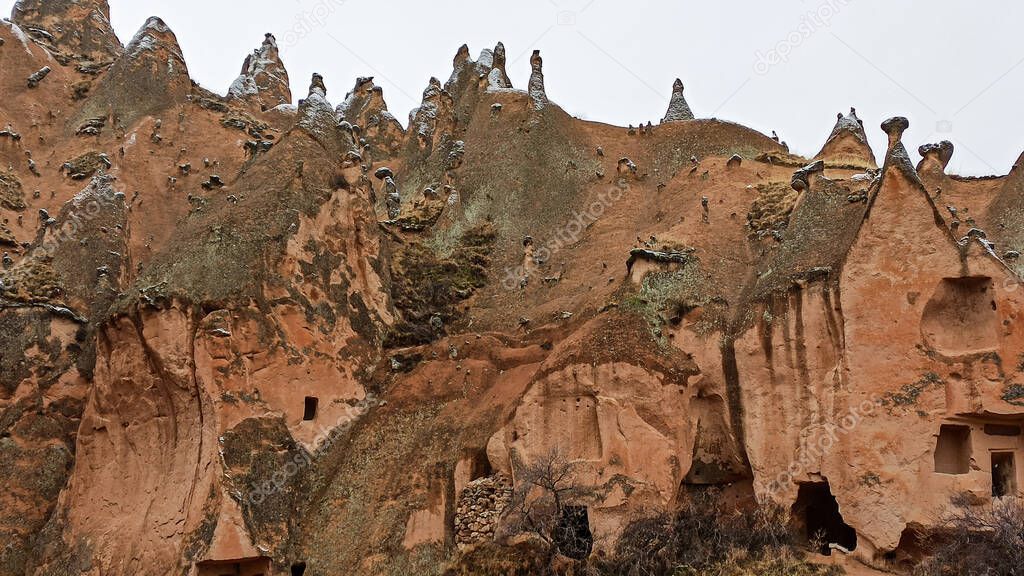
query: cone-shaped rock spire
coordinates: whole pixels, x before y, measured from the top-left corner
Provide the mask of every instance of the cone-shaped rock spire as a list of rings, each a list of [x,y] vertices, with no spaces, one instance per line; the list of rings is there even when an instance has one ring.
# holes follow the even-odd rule
[[[542,68],[543,61],[538,50],[534,50],[530,59],[532,71],[528,86],[529,95],[533,102],[535,110],[542,110],[548,101],[545,90],[543,73]]]
[[[1005,179],[1001,188],[988,206],[984,221],[988,223],[987,230],[992,236],[1004,258],[1010,253],[1015,252],[1010,259],[1011,265],[1018,274],[1024,276],[1024,257],[1019,256],[1024,253],[1024,152],[1018,158]]]
[[[14,6],[11,19],[36,40],[47,46],[59,61],[66,64],[71,60],[86,60],[98,63],[109,63],[121,55],[123,49],[111,25],[109,4],[104,0],[19,0]]]
[[[334,109],[327,100],[327,90],[322,77],[319,73],[313,73],[307,97],[299,101],[297,127],[304,130],[322,143],[332,143],[337,141],[338,128],[339,124]],[[345,145],[343,150],[349,150],[355,146]],[[347,140],[352,140],[349,130]]]
[[[150,17],[128,45],[123,55],[114,63],[87,100],[76,119],[80,122],[99,117],[106,117],[110,112],[121,125],[128,126],[143,116],[156,114],[174,104],[184,103],[191,92],[191,82],[185,61],[175,35],[160,18]]]
[[[312,97],[317,95],[326,100],[327,90],[324,81],[323,76],[318,73],[313,73],[311,80],[308,97]]]
[[[229,88],[228,97],[249,101],[260,106],[264,111],[283,104],[291,103],[292,96],[290,91],[288,74],[280,58],[275,36],[267,32],[261,47],[246,57],[240,74]]]
[[[863,123],[856,115],[856,111],[852,106],[848,115],[838,113],[835,126],[820,152],[814,158],[818,160],[824,160],[826,164],[832,167],[848,166],[856,168],[873,168],[877,167],[874,154],[869,145]]]
[[[678,77],[673,84],[673,88],[669,106],[667,111],[661,122],[661,123],[676,121],[693,120],[694,116],[684,96],[684,84]]]

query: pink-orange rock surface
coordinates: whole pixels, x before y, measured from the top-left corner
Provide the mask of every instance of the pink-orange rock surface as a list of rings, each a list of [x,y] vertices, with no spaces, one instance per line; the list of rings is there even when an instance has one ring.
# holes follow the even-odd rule
[[[1020,487],[1024,453],[1024,293],[1020,290],[1024,244],[1024,176],[1019,162],[1006,177],[966,178],[944,172],[954,149],[948,142],[921,147],[922,162],[912,166],[903,143],[904,118],[867,122],[843,113],[815,159],[800,158],[766,135],[723,120],[694,118],[677,80],[663,123],[630,129],[575,119],[547,98],[539,51],[526,90],[511,86],[502,43],[473,59],[463,45],[446,83],[432,77],[406,128],[392,116],[373,78],[313,80],[295,107],[275,40],[268,34],[223,97],[192,82],[173,31],[154,17],[123,47],[102,1],[22,0],[0,27],[0,481],[0,575],[436,574],[461,550],[504,533],[501,512],[524,464],[558,451],[575,469],[596,555],[612,550],[625,524],[646,512],[673,509],[696,490],[716,485],[737,500],[777,501],[801,527],[832,508],[830,540],[868,564],[905,557],[916,528],[932,525],[958,493],[984,501]],[[871,151],[865,135],[879,123],[889,136],[887,151]]]

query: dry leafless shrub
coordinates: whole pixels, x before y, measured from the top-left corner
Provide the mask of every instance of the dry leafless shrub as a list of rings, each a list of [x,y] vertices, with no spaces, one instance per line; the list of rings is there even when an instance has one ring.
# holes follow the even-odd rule
[[[573,465],[560,450],[554,449],[528,463],[519,463],[516,467],[514,492],[508,511],[509,525],[514,532],[531,534],[548,544],[553,555],[557,553],[576,560],[583,560],[590,554],[593,540],[590,531],[586,508],[578,505],[579,500],[587,494],[578,484]]]
[[[826,573],[801,562],[802,554],[792,547],[785,510],[775,504],[764,504],[750,511],[728,510],[722,505],[721,494],[717,489],[712,488],[695,494],[678,512],[660,514],[636,520],[628,525],[621,536],[613,556],[600,562],[601,573],[611,576],[672,576],[737,575],[751,573],[809,574]],[[756,572],[747,572],[750,565],[757,565]]]
[[[933,554],[915,569],[915,576],[1024,576],[1024,501],[1020,496],[995,499],[989,503],[979,504],[968,495],[958,495],[952,499],[953,510],[942,519],[938,527],[930,530],[924,537],[925,542],[932,550]]]

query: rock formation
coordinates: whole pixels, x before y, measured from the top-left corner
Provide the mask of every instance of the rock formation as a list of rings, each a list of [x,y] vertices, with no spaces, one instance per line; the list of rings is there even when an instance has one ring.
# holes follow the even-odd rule
[[[46,47],[63,65],[75,60],[87,69],[108,64],[121,55],[123,49],[110,23],[110,9],[106,0],[17,0],[10,19],[28,33],[33,39]]]
[[[343,102],[337,106],[336,112],[343,120],[360,127],[362,136],[376,158],[382,158],[396,153],[404,142],[405,131],[395,117],[388,112],[382,88],[374,84],[373,77],[362,77],[357,79],[354,87],[346,96]]]
[[[240,75],[228,89],[228,96],[249,101],[264,111],[283,104],[290,104],[292,100],[287,71],[280,59],[275,37],[271,34],[267,33],[261,47],[245,58]]]
[[[152,17],[123,51],[110,31],[106,3],[19,1],[13,19],[0,27],[0,430],[0,575],[438,574],[476,553],[497,559],[532,543],[515,520],[517,494],[529,493],[531,468],[558,460],[572,484],[565,503],[593,559],[612,556],[627,524],[646,514],[673,510],[712,487],[734,503],[776,502],[808,545],[818,532],[847,560],[884,565],[923,554],[912,538],[933,524],[957,493],[986,503],[1024,483],[1015,462],[1024,456],[1024,332],[1015,326],[1023,314],[1024,156],[1005,177],[967,178],[948,173],[952,144],[924,145],[916,168],[901,140],[909,122],[897,116],[882,123],[889,142],[879,169],[855,112],[842,116],[816,159],[793,155],[776,139],[728,121],[692,118],[678,82],[663,126],[634,130],[573,118],[545,95],[539,53],[527,91],[511,89],[501,43],[475,60],[461,47],[447,83],[432,77],[406,131],[396,124],[372,78],[360,78],[336,109],[321,75],[313,74],[308,93],[293,108],[272,36],[247,61],[240,79],[225,97],[193,85],[173,32]],[[26,79],[46,67],[51,71],[31,89]]]
[[[661,121],[663,123],[676,121],[693,120],[694,116],[684,96],[684,86],[681,80],[677,78],[673,84],[672,94],[667,112]]]
[[[531,70],[532,70],[528,85],[528,92],[534,106],[534,110],[542,110],[547,103],[547,97],[544,85],[544,78],[542,69],[543,61],[538,50],[534,50],[530,58]]]
[[[491,69],[487,72],[487,86],[489,90],[503,89],[507,89],[512,87],[511,81],[508,76],[505,68],[506,64],[506,54],[504,44],[499,42],[495,47],[493,52]]]
[[[917,167],[919,173],[935,170],[943,173],[953,156],[954,146],[950,141],[943,141],[938,143],[926,144],[920,146],[918,151],[922,158]]]
[[[161,19],[152,16],[143,26],[125,48],[124,54],[119,57],[105,74],[98,79],[92,91],[93,97],[86,100],[76,116],[76,127],[94,118],[112,117],[113,124],[128,127],[144,116],[155,116],[175,105],[184,103],[191,90],[191,82],[186,64],[175,35]]]
[[[876,168],[874,155],[868,143],[862,120],[857,117],[855,109],[851,108],[848,115],[838,114],[836,124],[820,152],[815,156],[815,160],[823,160],[831,167],[848,166],[854,168]]]

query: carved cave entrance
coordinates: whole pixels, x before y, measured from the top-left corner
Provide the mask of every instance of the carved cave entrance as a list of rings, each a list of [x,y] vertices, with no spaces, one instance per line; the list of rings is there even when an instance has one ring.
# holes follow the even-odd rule
[[[800,483],[797,499],[792,508],[792,518],[798,533],[802,535],[808,544],[820,545],[817,551],[825,555],[830,555],[831,551],[830,544],[836,544],[849,551],[855,550],[857,545],[856,531],[844,522],[840,512],[838,502],[832,494],[828,481]]]
[[[588,557],[592,551],[593,539],[589,524],[589,514],[586,506],[565,506],[552,533],[552,537],[554,542],[565,556],[578,560],[582,560]]]
[[[967,474],[969,469],[971,454],[970,427],[966,426],[945,424],[941,425],[934,455],[934,469],[936,473],[951,474]]]
[[[306,568],[306,562],[300,562],[292,565],[291,568],[291,576],[304,576]]]
[[[233,560],[221,561],[206,561],[197,565],[197,576],[270,576],[271,572],[271,568],[270,559],[266,557],[256,557]]]
[[[318,397],[306,396],[304,399],[303,421],[311,421],[315,419],[318,407]]]
[[[1017,493],[1017,487],[1014,452],[993,452],[991,456],[992,496],[997,498],[1005,496],[1015,496]]]

